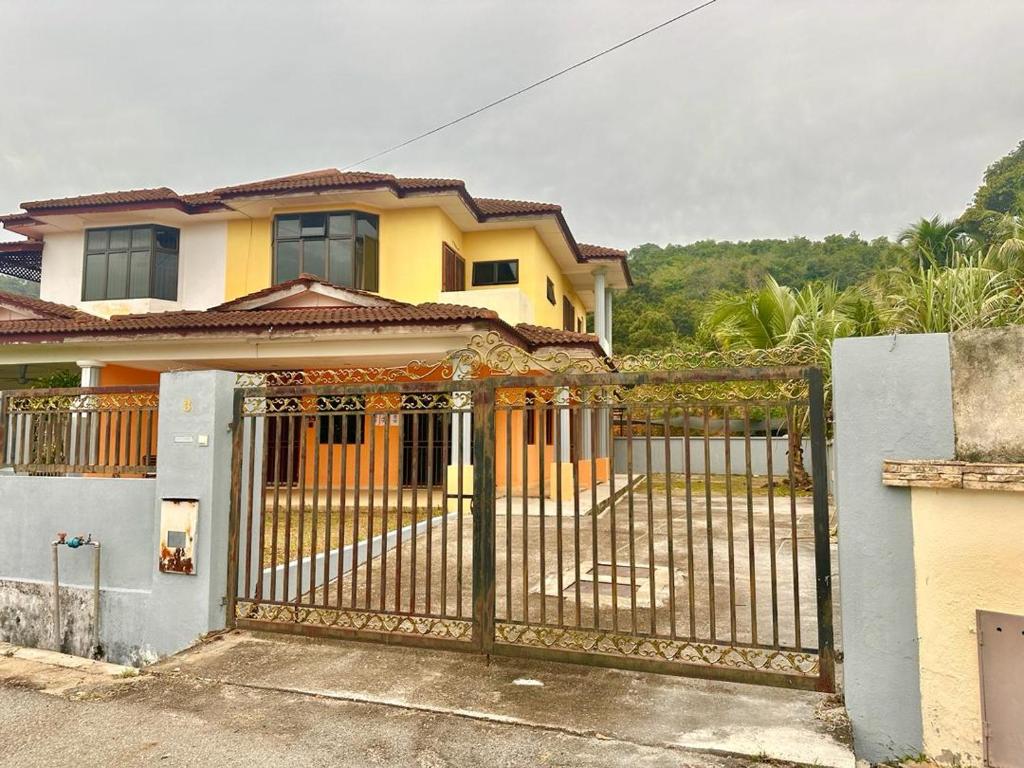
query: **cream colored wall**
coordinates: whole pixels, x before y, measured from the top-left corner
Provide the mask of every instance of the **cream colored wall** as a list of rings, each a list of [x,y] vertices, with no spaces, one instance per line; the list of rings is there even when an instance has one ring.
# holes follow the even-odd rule
[[[911,491],[914,543],[924,748],[926,755],[952,762],[957,756],[962,764],[982,765],[983,755],[976,619],[976,609],[1024,615],[1024,493],[920,488]]]
[[[79,307],[86,311],[103,316],[117,314],[140,313],[185,309],[205,309],[223,301],[228,243],[228,228],[226,222],[217,221],[191,224],[180,228],[178,301],[143,299],[83,302],[81,298],[84,261],[84,231],[48,234],[44,240],[40,294],[41,299]]]

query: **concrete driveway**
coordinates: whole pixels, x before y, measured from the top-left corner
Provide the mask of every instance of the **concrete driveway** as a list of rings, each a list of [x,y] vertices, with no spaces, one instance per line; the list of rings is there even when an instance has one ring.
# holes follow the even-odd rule
[[[770,756],[774,765],[810,764],[853,767],[853,756],[844,741],[845,719],[834,699],[819,694],[510,659],[487,661],[472,655],[343,642],[231,632],[156,665],[137,677],[110,676],[91,682],[83,670],[56,670],[39,662],[0,657],[0,766],[113,765],[218,765],[611,766],[684,766],[719,768],[759,765]]]

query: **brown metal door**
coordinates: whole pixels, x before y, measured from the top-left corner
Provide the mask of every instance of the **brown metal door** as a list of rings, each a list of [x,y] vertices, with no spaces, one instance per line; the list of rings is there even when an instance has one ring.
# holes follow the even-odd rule
[[[983,727],[987,765],[993,768],[1024,768],[1024,617],[1001,613],[977,611]]]

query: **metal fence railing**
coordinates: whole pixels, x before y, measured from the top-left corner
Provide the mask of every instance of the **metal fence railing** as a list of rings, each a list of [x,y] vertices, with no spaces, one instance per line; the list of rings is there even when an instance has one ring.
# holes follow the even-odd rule
[[[17,390],[0,393],[0,465],[19,473],[37,475],[94,474],[116,476],[146,476],[155,473],[157,437],[158,385],[140,386]]]

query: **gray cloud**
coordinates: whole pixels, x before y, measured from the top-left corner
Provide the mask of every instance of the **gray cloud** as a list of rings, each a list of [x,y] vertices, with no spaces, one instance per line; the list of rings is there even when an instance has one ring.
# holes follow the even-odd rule
[[[956,214],[967,204],[985,166],[1024,138],[1024,62],[1013,39],[1024,18],[1020,0],[859,0],[720,0],[715,6],[468,122],[372,163],[368,170],[464,178],[474,194],[560,202],[578,239],[612,245],[858,231],[867,236],[891,235],[919,215]],[[588,0],[313,2],[40,3],[0,0],[5,32],[0,51],[0,209],[13,212],[22,200],[167,184],[182,192],[316,168],[345,165],[508,92],[685,9],[691,2]]]

